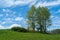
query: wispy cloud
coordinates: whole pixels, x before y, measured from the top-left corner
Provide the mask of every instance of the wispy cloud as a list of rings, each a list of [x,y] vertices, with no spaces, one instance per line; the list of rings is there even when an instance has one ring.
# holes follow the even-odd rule
[[[41,2],[41,1],[36,4],[36,7],[41,6],[45,6],[43,7],[48,6],[55,6],[60,5],[60,0],[54,0],[56,1],[46,2],[48,1]]]
[[[60,9],[55,12],[56,13],[60,13]]]
[[[33,5],[33,3],[36,7],[41,6],[53,6],[60,5],[60,0],[56,0],[48,2],[46,1],[43,2],[41,1],[36,4],[35,3],[39,0],[3,0],[5,1],[1,0],[0,1],[0,7],[6,7],[17,6],[18,5],[23,6],[29,4],[29,6]]]
[[[57,16],[52,16],[52,26],[60,26],[60,18]]]
[[[52,15],[51,17],[51,21],[52,23],[51,27],[48,28],[48,30],[51,30],[60,28],[60,17]]]
[[[16,16],[15,21],[21,21],[25,19],[22,17],[17,17]]]
[[[5,1],[1,0],[0,1],[0,7],[9,7],[18,5],[23,6],[29,4],[30,4],[30,5],[35,3],[37,0],[3,0]]]

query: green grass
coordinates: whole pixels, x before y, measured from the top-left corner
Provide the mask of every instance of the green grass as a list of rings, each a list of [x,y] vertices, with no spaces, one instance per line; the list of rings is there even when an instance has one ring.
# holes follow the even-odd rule
[[[49,34],[45,34],[37,33],[29,33],[17,32],[12,31],[8,30],[0,30],[0,40],[60,40],[60,34],[53,35]]]

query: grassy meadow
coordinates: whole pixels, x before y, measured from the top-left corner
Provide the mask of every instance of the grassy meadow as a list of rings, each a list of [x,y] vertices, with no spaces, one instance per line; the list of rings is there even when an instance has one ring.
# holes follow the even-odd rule
[[[0,30],[0,40],[60,40],[60,34],[48,34],[36,33],[31,33],[25,32],[27,33],[21,32],[17,32],[9,30]]]

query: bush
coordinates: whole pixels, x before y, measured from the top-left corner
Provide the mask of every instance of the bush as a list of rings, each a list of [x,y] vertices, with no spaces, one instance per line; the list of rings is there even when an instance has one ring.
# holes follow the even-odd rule
[[[54,34],[60,34],[60,29],[56,29],[51,32]]]
[[[27,32],[27,29],[20,27],[12,27],[11,30],[21,32]]]

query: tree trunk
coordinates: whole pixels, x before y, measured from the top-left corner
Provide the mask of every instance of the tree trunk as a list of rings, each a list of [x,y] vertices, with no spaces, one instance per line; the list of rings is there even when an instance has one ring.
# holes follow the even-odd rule
[[[33,27],[33,31],[35,31],[35,27]]]
[[[40,31],[42,34],[43,30],[43,27],[40,23]]]
[[[46,33],[46,19],[44,22],[44,33]]]
[[[35,23],[32,23],[33,28],[32,26],[34,32],[35,30]]]

